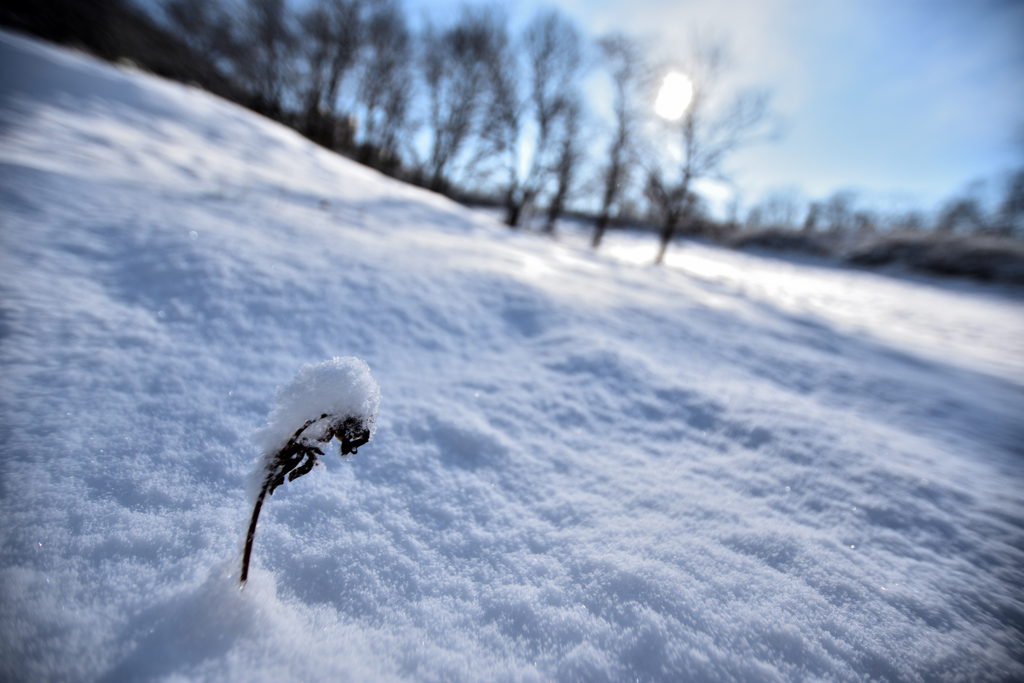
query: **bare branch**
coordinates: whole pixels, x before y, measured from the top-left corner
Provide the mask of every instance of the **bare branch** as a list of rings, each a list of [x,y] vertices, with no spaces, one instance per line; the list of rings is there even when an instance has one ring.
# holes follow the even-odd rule
[[[685,69],[693,84],[693,96],[685,113],[678,122],[667,124],[671,132],[678,135],[681,148],[678,160],[651,166],[648,170],[647,197],[658,210],[662,219],[661,241],[656,263],[661,263],[668,245],[679,229],[684,228],[696,218],[695,211],[699,205],[699,196],[693,192],[693,181],[709,177],[724,177],[723,162],[735,150],[767,135],[768,94],[760,91],[742,92],[732,97],[724,107],[716,107],[719,82],[725,63],[725,53],[721,45],[699,46]]]
[[[607,159],[601,174],[601,207],[596,223],[592,245],[595,249],[600,245],[608,222],[630,182],[632,169],[635,165],[640,124],[644,117],[640,107],[641,93],[650,79],[650,71],[644,54],[639,44],[622,34],[615,33],[602,38],[598,44],[603,62],[611,77],[614,93],[613,109],[615,120],[615,127],[607,152]]]

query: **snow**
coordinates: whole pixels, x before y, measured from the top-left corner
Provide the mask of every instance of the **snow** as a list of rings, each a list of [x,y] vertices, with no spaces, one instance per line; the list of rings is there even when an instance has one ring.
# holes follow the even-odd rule
[[[1024,679],[1024,371],[1024,303],[1018,291],[877,274],[685,244],[662,269],[648,267],[654,241],[614,233],[605,252],[591,254],[571,231],[561,242],[508,230],[489,217],[393,181],[311,145],[292,132],[196,90],[0,33],[0,598],[0,678],[7,680],[451,681],[1000,680]],[[243,482],[258,451],[249,438],[272,410],[275,391],[311,363],[348,355],[365,359],[381,389],[376,436],[357,453],[281,487],[263,513],[247,586],[237,590],[241,542],[251,510]]]
[[[256,432],[254,439],[264,455],[272,455],[282,448],[299,428],[310,420],[316,420],[324,415],[342,418],[354,418],[368,429],[371,437],[375,433],[380,401],[380,390],[365,361],[354,357],[336,357],[320,363],[303,365],[295,377],[277,389],[274,408],[268,418],[267,425]],[[315,434],[306,434],[314,441],[323,441]]]

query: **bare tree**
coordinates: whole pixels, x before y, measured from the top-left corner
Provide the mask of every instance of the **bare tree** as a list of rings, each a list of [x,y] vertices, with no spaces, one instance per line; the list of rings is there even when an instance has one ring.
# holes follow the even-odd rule
[[[244,51],[237,56],[237,68],[240,76],[246,80],[252,97],[251,108],[271,117],[280,118],[284,103],[284,96],[290,82],[293,52],[296,45],[295,33],[291,25],[292,16],[285,0],[248,0],[242,24],[240,48]]]
[[[479,8],[464,7],[457,23],[443,32],[428,24],[422,39],[422,66],[430,104],[428,123],[431,137],[429,157],[426,166],[430,190],[441,191],[447,189],[450,168],[473,133],[486,90],[489,65],[493,60],[494,43],[492,13]]]
[[[328,147],[334,147],[337,143],[335,132],[338,96],[343,78],[356,62],[360,45],[360,35],[363,4],[362,0],[318,0],[305,11],[300,20],[303,34],[303,59],[306,71],[302,87],[300,128],[306,136]]]
[[[395,0],[381,0],[374,8],[365,26],[365,39],[370,52],[361,75],[359,97],[365,109],[361,155],[361,162],[388,169],[397,164],[399,139],[408,126],[411,105],[414,94],[414,79],[411,66],[413,56],[412,51],[411,34],[401,7]]]
[[[747,227],[753,229],[769,228],[786,229],[795,229],[801,204],[798,192],[795,188],[773,190],[763,197],[761,201],[750,209],[747,220]]]
[[[471,165],[475,167],[484,160],[497,159],[508,176],[505,193],[506,223],[514,228],[518,223],[520,212],[526,199],[519,175],[519,155],[524,105],[520,98],[521,78],[520,65],[503,17],[492,16],[492,50],[489,55],[487,79],[487,100],[483,124],[480,131],[480,144]]]
[[[966,233],[983,232],[987,226],[985,213],[977,197],[967,196],[951,200],[943,208],[936,222],[936,231],[946,233]]]
[[[623,190],[629,183],[631,169],[636,161],[636,143],[639,125],[644,116],[638,106],[642,100],[641,93],[648,80],[648,71],[642,50],[636,42],[622,34],[612,34],[601,39],[598,44],[603,61],[609,71],[614,91],[614,108],[615,127],[607,154],[607,161],[602,172],[601,183],[602,187],[601,208],[596,222],[592,245],[595,249],[599,247],[613,210],[617,209]]]
[[[724,57],[721,46],[698,48],[685,71],[693,84],[693,94],[689,105],[680,119],[670,124],[671,133],[679,135],[680,146],[678,159],[662,165],[652,165],[648,169],[645,193],[656,209],[662,222],[659,251],[654,264],[660,264],[671,241],[679,229],[687,226],[697,215],[699,197],[694,190],[694,182],[701,178],[722,176],[722,162],[728,155],[760,133],[766,120],[768,97],[764,92],[739,93],[722,105],[717,100],[717,93]]]
[[[569,96],[564,115],[562,116],[554,168],[555,189],[548,205],[545,233],[554,234],[555,224],[564,209],[565,204],[572,195],[577,174],[581,163],[586,155],[581,133],[583,114],[582,98],[576,94]]]
[[[582,38],[573,24],[556,10],[541,10],[524,29],[522,43],[527,62],[527,93],[521,93],[519,65],[503,25],[496,31],[489,76],[490,94],[481,154],[501,159],[507,179],[505,192],[506,222],[511,228],[518,225],[523,208],[534,200],[551,176],[555,164],[553,140],[556,124],[567,115],[582,65]],[[520,161],[524,153],[523,127],[526,115],[531,115],[536,130],[529,153],[530,161],[524,176],[520,172]]]
[[[1006,185],[1003,199],[1000,205],[998,216],[999,225],[997,229],[997,233],[1009,236],[1024,236],[1024,168],[1017,170],[1010,178]]]
[[[222,67],[226,61],[234,72],[238,51],[235,38],[231,30],[231,20],[228,10],[220,0],[167,0],[163,6],[163,10],[171,27],[190,48],[214,65]]]
[[[805,233],[812,233],[817,230],[820,222],[823,211],[823,205],[819,201],[814,201],[809,204],[807,213],[801,229]]]
[[[833,192],[821,207],[820,215],[825,229],[833,234],[842,234],[852,230],[855,223],[855,206],[857,198],[854,192],[847,190]]]
[[[919,210],[913,209],[905,211],[894,213],[886,217],[885,221],[887,229],[891,232],[902,233],[919,232],[923,230],[927,227],[927,220],[925,214]]]

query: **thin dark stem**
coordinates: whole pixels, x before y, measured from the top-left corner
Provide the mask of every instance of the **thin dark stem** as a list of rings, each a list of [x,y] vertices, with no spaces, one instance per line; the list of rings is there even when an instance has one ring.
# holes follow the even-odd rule
[[[291,481],[310,472],[324,453],[316,444],[326,444],[336,437],[341,442],[340,451],[342,456],[356,452],[358,447],[368,442],[370,438],[370,422],[350,416],[329,426],[327,432],[312,443],[302,440],[302,435],[312,424],[329,416],[325,413],[319,418],[308,420],[276,454],[265,471],[263,484],[254,506],[245,544],[240,578],[240,582],[243,587],[247,579],[249,563],[258,519],[265,497],[286,481]]]
[[[244,585],[247,579],[250,557],[257,523],[264,499],[271,483],[269,476],[265,481],[255,503],[246,539],[243,557],[240,579],[240,583]]]
[[[603,211],[600,215],[597,220],[591,247],[596,250],[600,245],[609,219],[608,213]]]

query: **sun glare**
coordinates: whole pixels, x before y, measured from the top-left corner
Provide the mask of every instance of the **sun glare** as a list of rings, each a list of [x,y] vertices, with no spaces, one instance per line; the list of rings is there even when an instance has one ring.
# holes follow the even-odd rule
[[[692,98],[693,92],[692,83],[686,75],[676,72],[672,72],[666,75],[655,103],[655,111],[658,116],[670,121],[678,120],[684,113]]]

